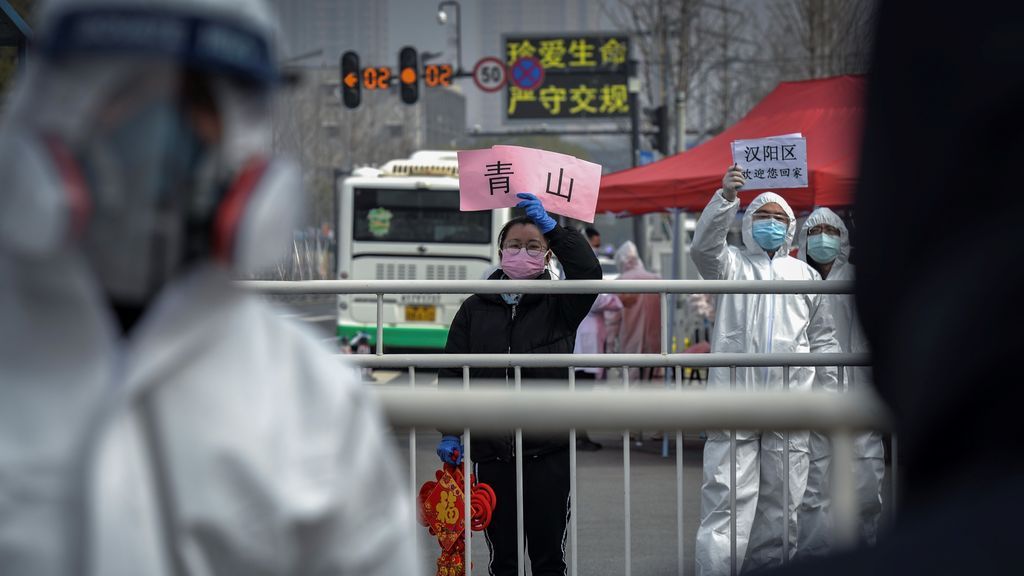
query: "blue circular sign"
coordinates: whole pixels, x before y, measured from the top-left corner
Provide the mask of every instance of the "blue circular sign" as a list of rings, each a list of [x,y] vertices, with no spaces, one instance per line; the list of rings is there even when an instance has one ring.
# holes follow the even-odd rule
[[[511,66],[510,80],[516,86],[524,90],[531,91],[540,87],[543,83],[545,74],[538,57],[526,56],[517,59]]]

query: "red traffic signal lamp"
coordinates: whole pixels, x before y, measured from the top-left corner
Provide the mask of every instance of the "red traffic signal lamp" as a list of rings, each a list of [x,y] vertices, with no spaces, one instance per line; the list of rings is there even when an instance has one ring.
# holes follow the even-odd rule
[[[357,53],[353,51],[346,51],[341,57],[340,63],[341,85],[342,100],[345,106],[349,108],[355,108],[359,106],[361,99],[361,83],[359,62],[359,58]]]
[[[415,48],[407,46],[400,50],[399,55],[399,63],[400,95],[403,102],[407,104],[413,104],[418,100],[419,92],[419,81],[418,54]]]

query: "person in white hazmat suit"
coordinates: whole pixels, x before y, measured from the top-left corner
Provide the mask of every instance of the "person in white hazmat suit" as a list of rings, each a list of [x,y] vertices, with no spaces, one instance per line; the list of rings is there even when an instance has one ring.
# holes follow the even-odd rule
[[[798,514],[799,530],[797,557],[823,556],[830,551],[832,543],[832,525],[830,511],[830,481],[831,447],[827,435],[812,430],[809,441],[810,463],[807,488]],[[848,229],[842,219],[829,208],[821,207],[814,210],[805,220],[798,235],[798,258],[805,261],[820,274],[825,281],[854,281],[855,266],[848,261],[851,247]],[[861,541],[872,546],[875,542],[882,511],[881,489],[885,469],[882,433],[871,431],[854,436],[855,478]],[[869,348],[856,314],[853,295],[822,295],[832,310],[836,328],[836,338],[843,352],[854,353],[868,353]],[[845,367],[842,380],[844,388],[851,390],[871,387],[870,367]]]
[[[0,570],[4,575],[419,574],[411,497],[377,404],[358,379],[305,329],[284,319],[262,299],[234,288],[232,278],[269,265],[278,258],[302,209],[299,168],[272,155],[272,96],[285,79],[276,66],[276,26],[267,6],[257,0],[54,0],[38,7],[32,54],[6,104],[0,131],[0,335]]]
[[[717,190],[698,220],[691,250],[692,259],[704,279],[754,280],[820,280],[820,276],[805,263],[788,255],[796,227],[793,211],[780,195],[770,192],[759,194],[748,206],[742,220],[743,249],[726,244],[727,232],[739,209],[737,191],[745,184],[740,167],[732,166],[724,176],[722,189]],[[737,430],[736,435],[736,571],[749,571],[782,564],[783,518],[790,523],[790,554],[796,550],[797,511],[805,490],[808,471],[808,432],[789,432],[789,511],[783,512],[784,433],[771,431]],[[713,353],[757,353],[838,352],[831,313],[819,294],[724,294],[718,298],[711,347]],[[730,431],[708,430],[704,453],[704,474],[701,517],[695,551],[696,573],[700,576],[729,574],[731,569],[730,544]],[[783,368],[740,368],[736,369],[735,391],[783,391]],[[790,368],[788,388],[793,394],[818,389],[835,390],[836,369]],[[708,390],[732,390],[729,368],[713,368],[709,371]]]

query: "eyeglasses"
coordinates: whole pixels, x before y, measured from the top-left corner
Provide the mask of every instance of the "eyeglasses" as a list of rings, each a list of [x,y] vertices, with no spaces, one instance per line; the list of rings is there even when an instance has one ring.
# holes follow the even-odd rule
[[[809,228],[807,235],[815,235],[823,233],[833,236],[841,236],[841,233],[839,229],[833,226],[824,224],[820,224]]]
[[[780,214],[764,212],[755,212],[752,216],[752,221],[763,221],[773,219],[779,222],[788,226],[790,219],[784,214]]]
[[[547,252],[547,246],[539,243],[528,243],[525,247],[528,255],[535,257]],[[513,256],[519,254],[523,247],[519,242],[511,242],[502,246],[502,250]]]

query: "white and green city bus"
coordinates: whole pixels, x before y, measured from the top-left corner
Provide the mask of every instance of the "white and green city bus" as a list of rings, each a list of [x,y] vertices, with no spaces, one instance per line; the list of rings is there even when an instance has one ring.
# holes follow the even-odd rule
[[[500,228],[511,216],[511,209],[460,213],[457,155],[454,151],[418,151],[408,159],[391,160],[379,168],[361,168],[337,181],[338,209],[338,275],[339,279],[416,281],[479,279],[498,265],[496,245]],[[457,294],[383,295],[384,345],[389,348],[442,349],[446,343],[449,325],[466,295]],[[339,295],[337,329],[339,338],[350,338],[360,332],[366,333],[375,345],[376,333],[376,295]]]

